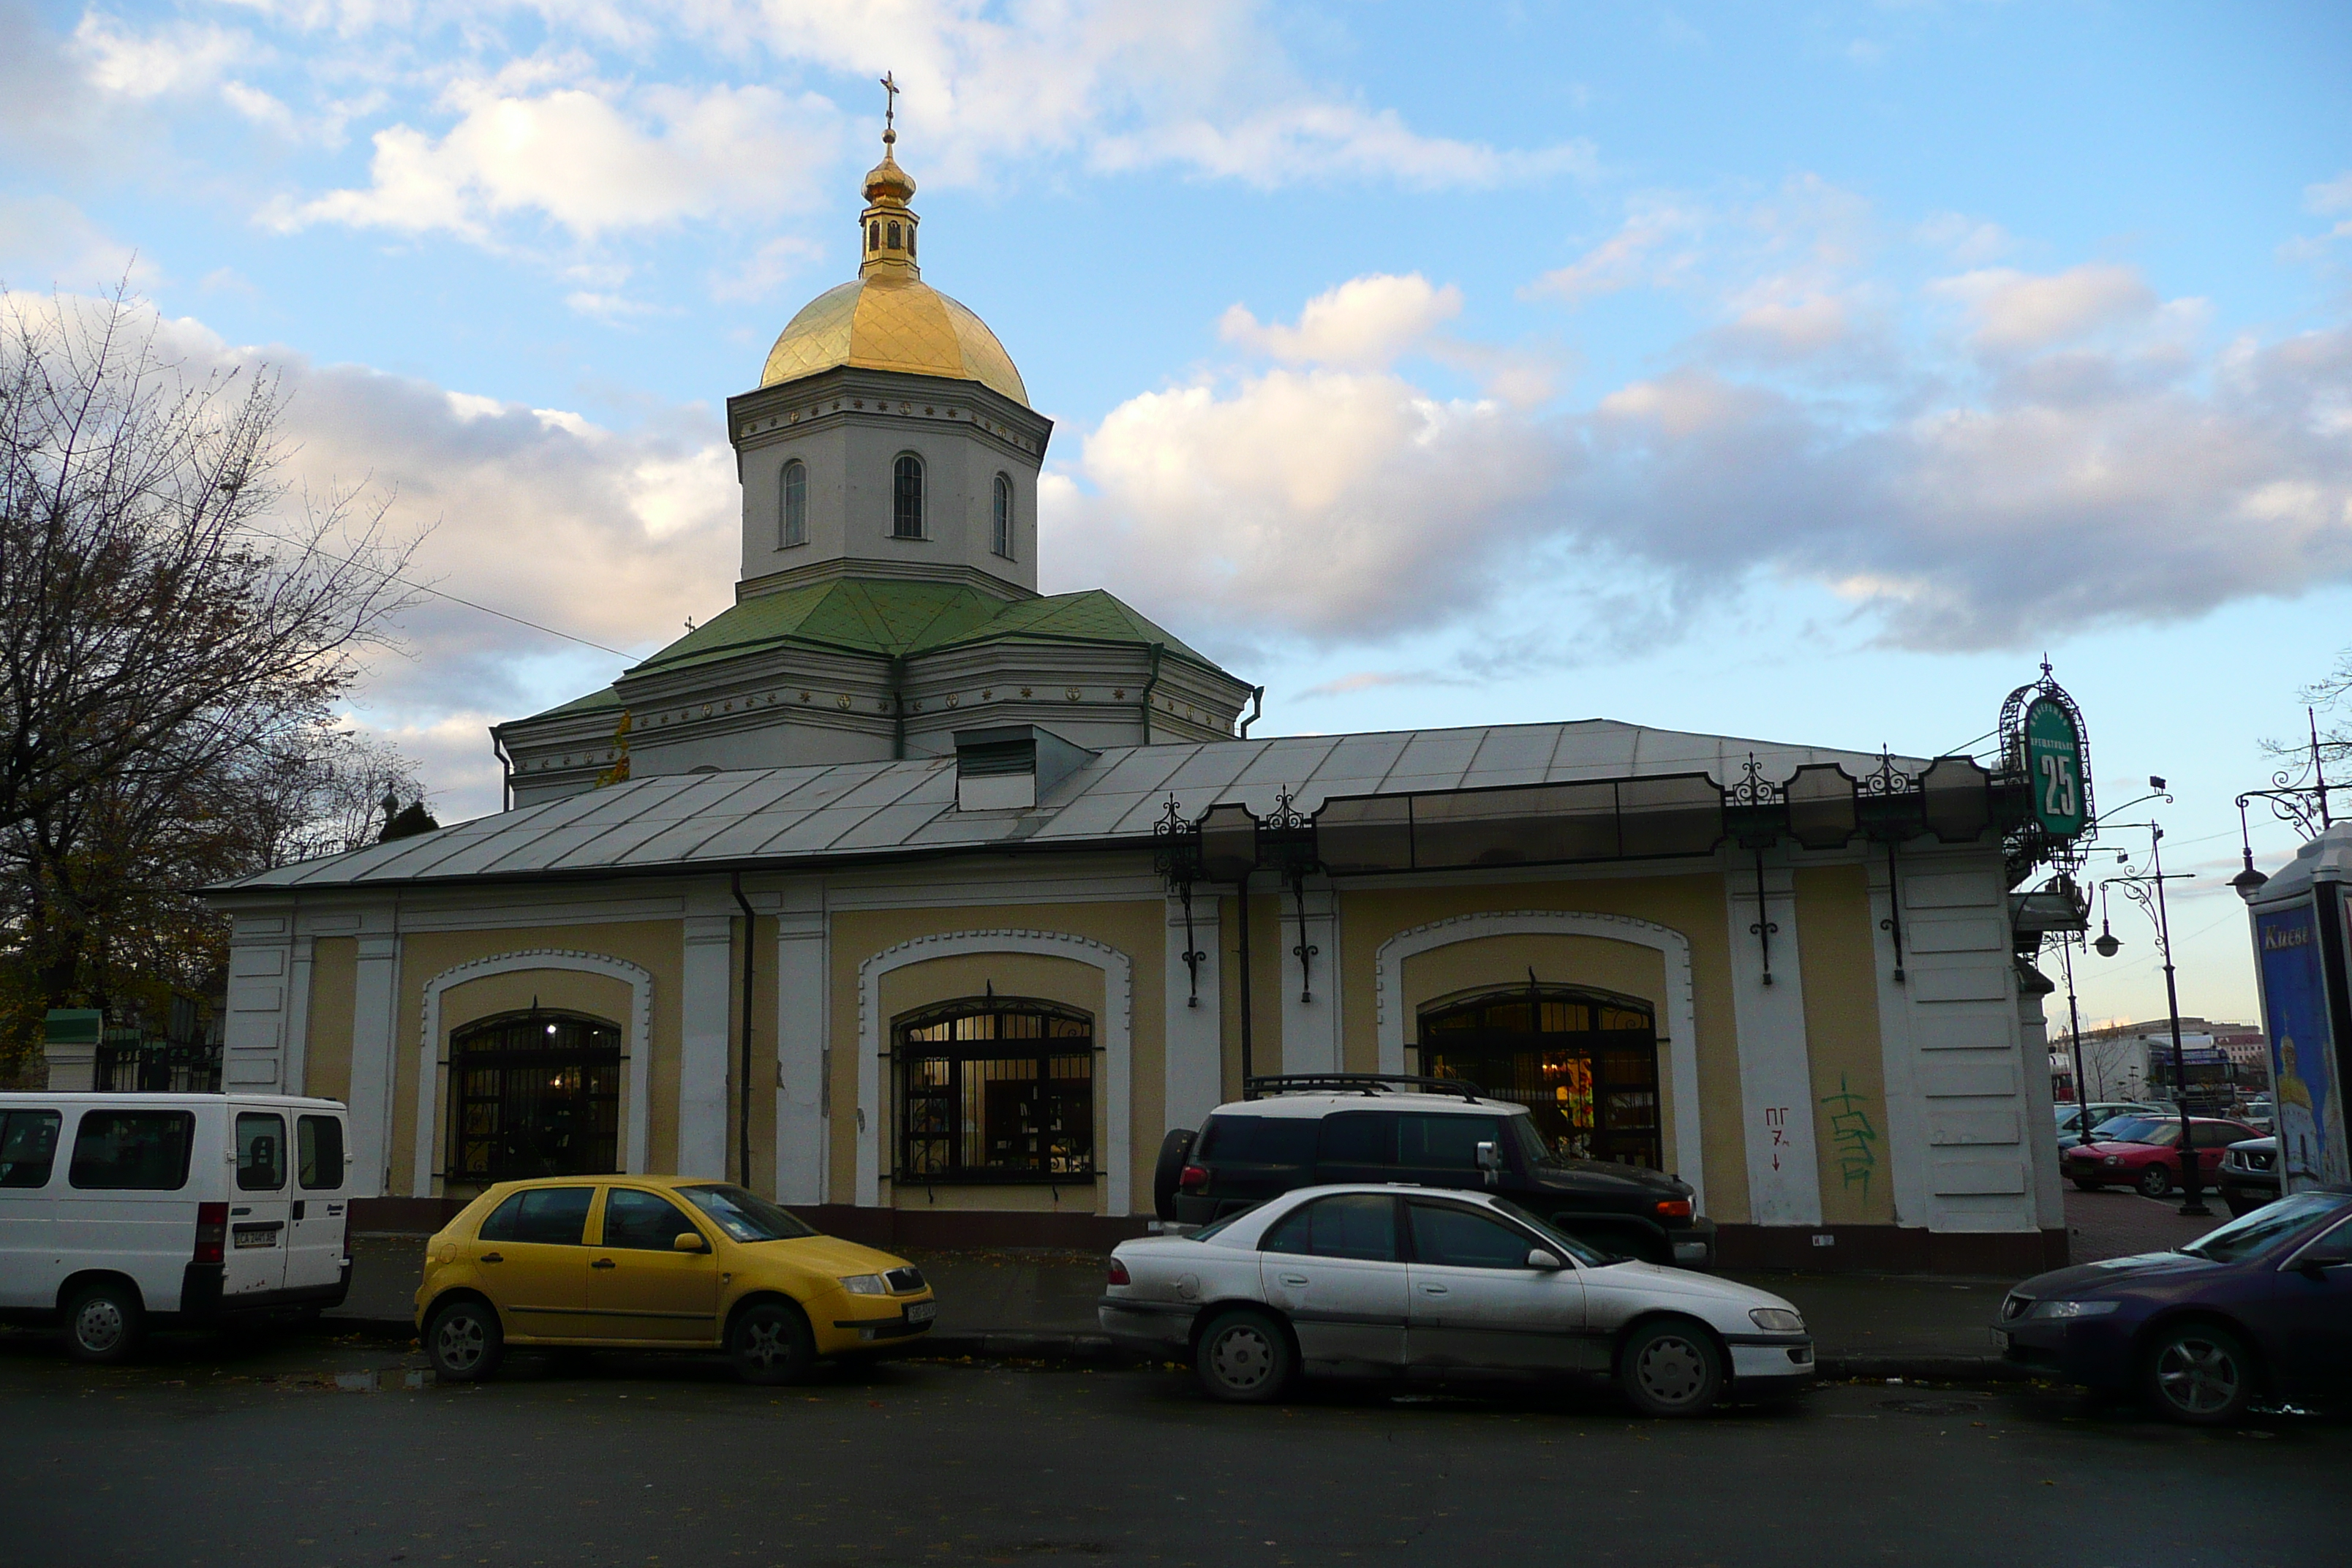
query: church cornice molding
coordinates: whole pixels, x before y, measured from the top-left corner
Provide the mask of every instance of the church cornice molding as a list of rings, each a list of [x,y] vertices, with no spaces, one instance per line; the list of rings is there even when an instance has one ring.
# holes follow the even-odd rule
[[[973,566],[958,563],[931,563],[876,557],[843,556],[740,580],[735,588],[737,603],[814,584],[862,579],[903,582],[946,583],[968,587],[1010,604],[1041,597],[1037,591]]]
[[[1054,428],[1052,420],[979,383],[848,365],[728,398],[729,436],[739,451],[752,450],[789,439],[795,435],[853,424],[888,426],[914,423],[972,436],[1034,467],[1043,462]]]

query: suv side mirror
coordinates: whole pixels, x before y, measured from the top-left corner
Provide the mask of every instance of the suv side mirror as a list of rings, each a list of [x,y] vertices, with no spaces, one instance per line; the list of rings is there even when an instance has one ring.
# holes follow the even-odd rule
[[[700,1253],[707,1250],[707,1246],[701,1235],[692,1231],[682,1231],[674,1236],[672,1247],[674,1251],[684,1253]]]
[[[2307,1251],[2297,1259],[2295,1266],[2298,1271],[2309,1278],[2315,1279],[2323,1278],[2326,1269],[2343,1267],[2352,1262],[2352,1253],[2340,1247],[2327,1249]]]
[[[1533,1269],[1557,1271],[1566,1268],[1563,1260],[1547,1249],[1537,1248],[1530,1251],[1526,1261],[1526,1267]]]
[[[1483,1173],[1486,1184],[1491,1186],[1498,1185],[1502,1163],[1498,1143],[1491,1141],[1481,1141],[1475,1146],[1475,1158],[1477,1168]]]

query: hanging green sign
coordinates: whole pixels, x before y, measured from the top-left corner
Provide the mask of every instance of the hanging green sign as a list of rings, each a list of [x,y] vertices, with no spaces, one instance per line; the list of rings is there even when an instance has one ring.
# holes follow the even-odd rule
[[[2046,695],[2035,700],[2027,707],[2023,721],[2024,759],[2032,784],[2034,818],[2045,833],[2055,838],[2069,839],[2083,832],[2087,821],[2087,803],[2084,783],[2084,746],[2079,726],[2066,705]]]

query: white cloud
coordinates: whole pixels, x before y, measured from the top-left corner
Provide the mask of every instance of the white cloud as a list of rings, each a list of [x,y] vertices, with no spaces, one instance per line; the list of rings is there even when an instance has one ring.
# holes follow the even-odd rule
[[[86,12],[74,31],[75,48],[86,63],[89,79],[101,89],[140,100],[209,88],[234,64],[252,57],[257,47],[248,36],[216,26],[172,21],[147,32],[137,32],[99,11]]]
[[[1382,369],[1401,354],[1421,345],[1442,323],[1459,315],[1463,299],[1457,287],[1434,288],[1418,273],[1402,276],[1375,275],[1356,278],[1307,301],[1296,326],[1260,323],[1243,305],[1231,306],[1219,324],[1223,339],[1286,363],[1310,363],[1355,369]]]
[[[1964,302],[1974,320],[1974,341],[1979,349],[1995,352],[2032,351],[2078,339],[2112,326],[2149,319],[2158,305],[2158,296],[2135,268],[2115,264],[2084,264],[2053,275],[2033,276],[2011,268],[1982,269],[1932,283],[1929,292]]]
[[[814,194],[808,169],[832,155],[833,136],[821,101],[789,99],[769,88],[648,89],[625,95],[597,83],[523,95],[472,82],[453,89],[448,99],[464,111],[457,125],[437,140],[404,123],[375,133],[369,187],[341,190],[276,212],[277,225],[289,229],[321,221],[415,231],[446,229],[472,238],[487,237],[493,221],[528,212],[586,239],[614,230],[662,226],[684,220],[763,215],[806,204]]]

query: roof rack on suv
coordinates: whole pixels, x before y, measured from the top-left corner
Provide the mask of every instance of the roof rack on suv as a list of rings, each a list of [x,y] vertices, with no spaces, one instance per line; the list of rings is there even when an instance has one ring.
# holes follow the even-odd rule
[[[1244,1083],[1245,1098],[1265,1093],[1335,1092],[1371,1095],[1400,1091],[1433,1093],[1458,1096],[1474,1102],[1484,1099],[1484,1091],[1478,1085],[1461,1079],[1386,1074],[1336,1072],[1251,1077]]]

